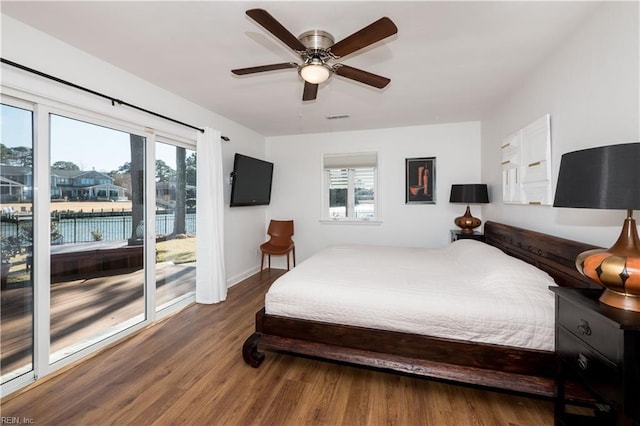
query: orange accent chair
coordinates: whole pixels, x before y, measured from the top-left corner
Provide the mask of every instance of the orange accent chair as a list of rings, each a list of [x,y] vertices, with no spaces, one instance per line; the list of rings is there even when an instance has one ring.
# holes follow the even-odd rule
[[[295,247],[294,242],[291,237],[294,235],[294,224],[293,220],[279,221],[281,220],[271,220],[267,232],[270,237],[269,241],[265,242],[260,246],[261,254],[261,261],[260,274],[262,274],[264,263],[264,256],[268,255],[268,266],[271,270],[271,255],[287,255],[287,271],[290,267],[289,253],[293,254],[293,266],[295,267],[296,263],[295,256]]]

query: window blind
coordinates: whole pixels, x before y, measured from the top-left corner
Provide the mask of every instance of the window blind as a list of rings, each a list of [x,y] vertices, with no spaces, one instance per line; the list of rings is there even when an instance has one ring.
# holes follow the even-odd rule
[[[347,169],[352,168],[375,167],[377,166],[377,153],[373,152],[374,153],[360,153],[338,154],[328,154],[324,155],[323,165],[325,169]]]
[[[348,186],[348,173],[347,169],[329,169],[329,189],[346,189]]]

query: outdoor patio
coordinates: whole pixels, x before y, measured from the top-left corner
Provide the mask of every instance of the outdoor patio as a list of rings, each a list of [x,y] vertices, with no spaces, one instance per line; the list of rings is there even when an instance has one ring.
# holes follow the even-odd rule
[[[144,269],[133,271],[112,270],[113,275],[59,282],[51,284],[51,352],[54,353],[83,342],[93,341],[97,336],[110,332],[138,316],[142,318],[144,311],[143,286],[144,278]],[[1,293],[1,319],[0,324],[1,346],[1,376],[30,364],[32,348],[32,304],[33,292],[29,281],[9,284]],[[156,297],[156,306],[161,306],[177,298],[195,290],[195,263],[174,264],[170,262],[163,262],[156,265],[157,288]]]

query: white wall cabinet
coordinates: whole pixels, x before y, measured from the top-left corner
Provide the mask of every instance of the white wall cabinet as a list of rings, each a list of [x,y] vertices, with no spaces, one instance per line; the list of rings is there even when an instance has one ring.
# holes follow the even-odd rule
[[[503,202],[514,204],[531,204],[552,205],[551,172],[551,146],[550,115],[547,114],[504,139],[501,149],[502,153],[502,164]]]

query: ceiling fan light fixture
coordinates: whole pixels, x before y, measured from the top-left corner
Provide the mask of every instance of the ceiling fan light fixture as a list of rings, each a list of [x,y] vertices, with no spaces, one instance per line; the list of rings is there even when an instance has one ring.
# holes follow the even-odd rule
[[[323,82],[327,80],[331,75],[331,70],[329,66],[324,63],[319,59],[314,59],[301,67],[299,73],[302,78],[307,82],[313,84],[318,84]]]
[[[334,72],[341,77],[350,79],[380,89],[385,87],[392,81],[387,78],[339,63],[328,64],[355,52],[361,50],[397,33],[397,27],[389,18],[383,17],[337,42],[331,34],[322,30],[313,30],[307,31],[296,37],[268,12],[263,9],[256,8],[245,11],[248,16],[300,56],[302,60],[301,64],[290,62],[230,70],[234,75],[242,75],[296,68],[300,76],[304,81],[302,101],[311,101],[316,100],[319,84],[328,80]]]

